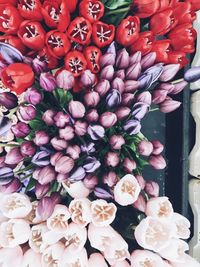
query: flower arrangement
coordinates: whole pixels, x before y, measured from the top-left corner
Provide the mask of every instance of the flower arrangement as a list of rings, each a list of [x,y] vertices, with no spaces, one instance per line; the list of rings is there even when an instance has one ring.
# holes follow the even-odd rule
[[[92,267],[97,265],[118,267],[167,266],[178,267],[184,264],[193,267],[200,265],[187,254],[188,246],[184,240],[190,237],[190,222],[180,214],[176,213],[167,197],[159,196],[159,184],[155,181],[146,181],[143,176],[143,170],[147,164],[156,170],[165,169],[166,161],[162,154],[164,147],[159,140],[150,140],[142,133],[144,116],[157,110],[166,113],[172,112],[182,104],[178,101],[173,99],[174,95],[179,94],[189,83],[200,79],[198,67],[187,70],[182,79],[176,80],[177,73],[188,63],[187,54],[195,51],[196,32],[191,25],[195,18],[195,13],[200,7],[197,1],[150,1],[138,0],[133,1],[89,0],[76,1],[0,0],[0,30],[3,34],[0,38],[0,76],[1,80],[0,97],[0,245],[0,262],[3,267],[11,267],[14,260],[16,266],[31,267]]]

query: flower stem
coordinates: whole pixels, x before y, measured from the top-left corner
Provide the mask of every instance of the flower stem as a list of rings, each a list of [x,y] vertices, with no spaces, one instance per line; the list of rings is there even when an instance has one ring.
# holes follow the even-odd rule
[[[158,108],[153,108],[155,109],[150,109],[149,112],[159,111],[158,110],[160,109]]]
[[[20,145],[18,144],[8,144],[0,143],[0,147],[16,147]]]
[[[185,80],[182,78],[171,82],[171,84],[175,85],[176,84]]]
[[[24,168],[19,170],[20,171],[15,172],[15,175],[17,175],[29,170],[32,169],[33,165],[34,164],[29,164],[28,166]]]
[[[129,5],[128,7],[114,10],[106,13],[106,16],[111,16],[109,15],[117,14],[125,12],[128,12],[130,9]]]

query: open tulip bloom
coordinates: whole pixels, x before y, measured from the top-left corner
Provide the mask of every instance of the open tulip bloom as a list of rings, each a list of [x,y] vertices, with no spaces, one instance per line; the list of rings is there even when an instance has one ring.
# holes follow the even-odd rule
[[[196,267],[200,265],[187,254],[188,246],[186,241],[190,235],[190,222],[183,216],[175,212],[169,198],[159,195],[159,185],[155,180],[146,181],[142,171],[148,165],[156,170],[164,169],[167,164],[163,154],[164,147],[159,140],[151,140],[142,133],[145,127],[143,120],[146,115],[153,111],[168,113],[177,109],[182,103],[174,99],[174,95],[179,94],[190,83],[200,79],[200,67],[188,68],[182,79],[176,80],[176,76],[183,67],[189,63],[187,55],[195,51],[196,33],[192,24],[196,16],[194,12],[200,8],[198,0],[177,1],[149,0],[120,1],[94,0],[49,1],[45,0],[0,0],[0,189],[0,266],[5,267],[12,267],[14,262],[16,267],[148,267],[174,267],[183,266]]]

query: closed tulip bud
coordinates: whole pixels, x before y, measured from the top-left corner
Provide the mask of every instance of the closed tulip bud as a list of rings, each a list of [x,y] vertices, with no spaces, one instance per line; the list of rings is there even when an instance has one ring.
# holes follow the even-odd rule
[[[59,129],[59,134],[60,138],[65,140],[68,141],[74,138],[74,129],[70,126],[66,126],[65,128],[61,129]]]
[[[152,102],[152,96],[150,92],[146,91],[147,92],[140,93],[137,97],[137,101],[140,102],[144,103],[150,106]]]
[[[20,190],[22,186],[22,185],[19,179],[17,178],[13,178],[9,183],[5,185],[0,185],[0,192],[6,194],[11,194],[16,192]],[[1,177],[0,179],[1,180]],[[1,184],[1,182],[0,183]]]
[[[174,89],[170,91],[171,92],[169,93],[174,95],[180,93],[188,84],[188,82],[184,81],[180,81],[182,82],[177,83],[174,85]]]
[[[108,80],[104,79],[102,80],[100,80],[95,87],[95,91],[99,93],[100,96],[102,96],[106,95],[110,88],[110,82]]]
[[[85,177],[86,173],[84,168],[82,167],[78,167],[76,170],[71,173],[68,179],[72,182],[76,182],[81,180]]]
[[[170,92],[173,91],[175,87],[175,85],[171,83],[163,83],[159,84],[156,88],[156,90],[164,90],[168,92],[168,93],[172,93]]]
[[[66,182],[68,180],[69,176],[68,174],[59,174],[61,173],[58,174],[56,180],[57,178],[58,183]]]
[[[151,142],[144,140],[142,140],[137,146],[138,153],[143,156],[150,156],[152,154],[153,150],[153,146]]]
[[[88,111],[86,115],[86,120],[89,122],[97,122],[99,118],[99,116],[97,110],[93,109],[92,109]]]
[[[63,156],[63,153],[59,152],[58,152],[54,154],[53,154],[50,159],[50,162],[52,166],[55,166],[57,161]]]
[[[69,90],[69,89],[73,88],[75,81],[75,79],[71,72],[70,72],[66,70],[63,70],[57,74],[56,79],[57,84],[59,88],[61,88],[65,90]]]
[[[125,76],[125,71],[126,70],[123,69],[115,71],[114,76],[116,78],[121,78],[119,79],[124,80],[126,75]]]
[[[80,136],[84,136],[87,132],[88,124],[85,122],[79,121],[79,120],[75,122],[74,127],[76,135]]]
[[[32,120],[36,117],[36,110],[34,106],[30,105],[25,105],[27,106],[20,106],[17,111],[18,116],[20,120],[27,122],[31,121]]]
[[[189,83],[198,81],[200,78],[200,67],[193,67],[191,68],[185,72],[184,76],[184,80],[188,82]]]
[[[163,102],[163,100],[164,102],[166,98],[168,93],[166,90],[154,90],[153,93],[152,102],[155,104],[159,104]]]
[[[42,117],[43,121],[49,126],[54,125],[55,121],[54,122],[54,118],[56,114],[56,113],[55,111],[48,109],[50,110],[45,111]]]
[[[87,93],[84,96],[84,104],[85,102],[86,106],[91,107],[96,107],[98,104],[100,100],[100,96],[98,92],[92,91]]]
[[[42,61],[36,57],[36,59],[35,57],[32,61],[32,67],[34,71],[37,75],[39,75],[43,72],[47,71],[47,65],[45,61]]]
[[[129,106],[130,107],[133,103],[135,97],[134,94],[130,93],[126,93],[122,94],[122,104],[126,106]]]
[[[126,69],[129,65],[129,54],[125,48],[124,48],[120,50],[117,55],[116,62],[116,67],[119,69]]]
[[[112,88],[113,88],[117,90],[121,93],[123,93],[125,89],[125,85],[123,80],[117,77],[112,81]]]
[[[35,169],[37,170],[33,172],[33,178],[37,180],[41,185],[46,185],[50,183],[56,179],[56,174],[54,170],[54,168],[49,165],[50,166],[46,166],[40,169]]]
[[[98,125],[90,125],[88,128],[88,133],[93,140],[98,140],[104,137],[105,133],[105,129],[102,126]]]
[[[48,144],[50,139],[49,138],[48,134],[44,131],[37,131],[35,134],[35,138],[33,139],[34,143],[38,146],[42,146]]]
[[[140,76],[138,80],[139,82],[139,89],[146,89],[150,88],[150,87],[153,83],[153,74],[149,73],[150,74],[144,74]]]
[[[115,112],[116,115],[118,120],[125,120],[123,119],[127,118],[131,111],[128,107],[119,107]]]
[[[56,151],[61,151],[66,149],[68,144],[65,140],[58,137],[53,137],[55,138],[52,138],[50,142],[53,147]]]
[[[153,150],[152,154],[155,155],[159,155],[164,150],[164,146],[159,142],[161,141],[156,140],[155,141],[151,141],[151,142],[153,146]]]
[[[26,141],[22,143],[20,147],[20,151],[22,155],[22,156],[27,157],[32,157],[36,152],[36,148],[33,142],[31,141]]]
[[[45,196],[48,192],[50,188],[50,184],[42,185],[39,183],[38,182],[35,186],[35,194],[38,200],[39,199],[40,199]]]
[[[146,193],[153,197],[158,197],[159,195],[159,187],[158,183],[157,183],[153,181],[148,181],[145,186],[145,189],[144,189]]]
[[[95,83],[96,82],[96,78],[95,74],[94,74],[89,70],[85,70],[81,75],[80,80],[81,84],[84,88],[88,88],[92,87]]]
[[[42,221],[46,221],[52,214],[55,206],[56,205],[51,198],[52,197],[44,197],[39,201],[38,206],[36,212],[37,212],[39,216]]]
[[[115,41],[113,41],[109,46],[107,49],[106,53],[113,53],[111,54],[115,55],[116,58],[116,50]]]
[[[139,133],[141,129],[141,125],[139,121],[137,120],[132,119],[132,120],[127,121],[124,126],[125,127],[123,127],[126,132],[130,135],[134,135]]]
[[[167,66],[166,64],[163,68],[163,71],[159,79],[160,81],[164,82],[171,81],[169,80],[173,79],[180,69],[180,65],[178,64],[169,64]]]
[[[6,185],[10,183],[14,178],[14,174],[11,168],[5,167],[1,168],[0,169],[0,185]]]
[[[118,90],[114,89],[113,90],[112,89],[108,95],[107,94],[106,100],[107,106],[111,108],[112,107],[118,106],[121,102],[122,99],[121,94]]]
[[[94,192],[94,193],[97,198],[104,199],[109,199],[113,198],[113,195],[111,193],[104,189],[99,187],[95,187]]]
[[[5,167],[5,156],[0,156],[0,168]],[[1,154],[3,152],[3,148],[1,151],[0,149]]]
[[[64,113],[60,111],[60,112],[57,113],[54,118],[55,124],[58,128],[64,128],[70,121],[70,117],[69,115]]]
[[[53,194],[52,192],[50,196],[55,205],[60,203],[61,201],[61,195],[57,192],[53,192]]]
[[[52,74],[48,73],[42,73],[41,72],[39,82],[41,87],[43,87],[41,88],[48,92],[51,92],[57,87],[56,80]]]
[[[66,152],[71,158],[75,160],[78,159],[81,152],[81,150],[79,146],[77,145],[70,145],[69,147],[68,145]]]
[[[95,145],[92,141],[91,143],[86,143],[83,145],[81,145],[81,150],[82,152],[87,154],[88,155],[89,155],[94,152],[95,152]]]
[[[141,62],[142,57],[142,53],[139,51],[135,52],[137,53],[132,54],[129,58],[130,62],[128,63],[131,65],[138,62]]]
[[[87,173],[92,173],[96,171],[100,166],[102,164],[94,157],[88,156],[85,161],[83,165],[83,167]]]
[[[109,172],[103,176],[103,183],[107,185],[111,188],[118,182],[118,178],[115,172],[111,171]]]
[[[117,150],[121,149],[122,145],[126,144],[125,143],[125,142],[124,138],[120,135],[112,135],[110,139],[109,140],[109,144],[110,144],[112,149],[116,149]]]
[[[117,117],[114,113],[110,112],[104,112],[100,117],[100,122],[103,127],[108,128],[109,128],[115,125],[117,121]]]
[[[138,175],[135,176],[135,177],[139,184],[142,190],[144,190],[146,183],[146,182],[143,177],[144,176]]]
[[[150,52],[150,53],[146,55],[142,58],[141,63],[142,69],[146,69],[154,65],[156,58],[156,52]]]
[[[126,81],[125,82],[125,92],[133,92],[139,89],[140,85],[140,82],[138,81],[132,80],[128,80]]]
[[[74,160],[71,158],[67,156],[63,156],[61,157],[56,161],[55,168],[56,172],[63,174],[67,174],[68,173],[73,169],[74,165]]]
[[[22,122],[18,122],[16,125],[12,126],[12,132],[14,133],[15,137],[20,138],[24,138],[30,133],[30,129],[28,125],[26,123]]]
[[[126,172],[129,173],[133,172],[133,169],[134,171],[137,167],[137,166],[135,161],[130,159],[126,157],[123,162],[123,167]]]
[[[4,92],[0,93],[0,105],[4,106],[7,109],[12,109],[16,107],[17,107],[18,103],[18,99],[16,95],[10,92]]]
[[[155,169],[160,170],[165,168],[166,166],[166,162],[162,155],[151,155],[149,159],[149,164]]]
[[[49,152],[45,151],[40,151],[36,153],[33,157],[31,162],[36,165],[36,166],[41,167],[49,165],[50,161],[50,156]]]
[[[181,104],[181,102],[170,99],[166,99],[165,101],[161,103],[159,107],[160,107],[160,111],[164,113],[168,113],[173,111],[177,109]]]
[[[133,106],[132,115],[135,119],[140,120],[148,113],[149,109],[149,105],[141,102],[138,102]]]
[[[139,76],[141,73],[141,65],[138,61],[138,63],[135,63],[128,67],[126,71],[126,79],[129,80],[137,80]]]
[[[36,88],[32,87],[33,88],[29,88],[25,93],[25,101],[29,103],[30,104],[35,105],[39,104],[42,100],[43,98],[41,94]]]
[[[95,188],[95,187],[98,183],[98,179],[97,176],[96,176],[92,174],[87,174],[84,179],[83,182],[86,187],[91,190]]]
[[[143,196],[142,197],[141,193],[136,201],[135,203],[134,201],[133,207],[142,212],[145,213],[146,207],[146,202]]]
[[[113,152],[108,152],[105,157],[105,163],[106,165],[111,167],[115,167],[119,164],[120,160],[120,159],[117,153]]]
[[[110,81],[113,79],[114,73],[114,67],[111,65],[109,65],[105,67],[101,70],[100,77],[100,79],[104,79]]]
[[[103,55],[102,55],[100,59],[100,64],[101,68],[105,67],[109,65],[113,65],[114,67],[116,55],[112,53],[107,53]]]
[[[80,102],[79,101],[75,101],[71,100],[69,103],[68,108],[69,108],[69,112],[70,112],[73,118],[80,118],[84,117],[85,113],[85,109],[84,105]]]
[[[5,161],[5,163],[11,165],[15,165],[22,161],[24,158],[21,153],[20,150],[20,148],[18,147],[16,147],[12,149],[6,154]]]

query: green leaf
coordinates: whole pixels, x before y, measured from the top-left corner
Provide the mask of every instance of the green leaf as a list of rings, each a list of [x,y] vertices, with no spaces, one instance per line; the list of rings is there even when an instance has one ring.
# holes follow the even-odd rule
[[[56,99],[57,100],[61,107],[65,107],[67,103],[71,100],[72,100],[73,96],[72,95],[69,91],[66,91],[60,88],[58,88],[53,92],[55,93],[53,93]]]
[[[32,178],[30,178],[29,182],[26,188],[26,191],[24,192],[27,192],[32,189],[35,185],[36,184],[36,180],[35,180]]]
[[[34,130],[40,130],[46,127],[46,126],[43,121],[38,119],[35,119],[29,122],[29,126]]]
[[[107,0],[109,1],[104,1],[105,3],[105,7],[109,9],[110,10],[114,10],[120,8],[118,7],[122,7],[129,6],[132,2],[132,0]]]

